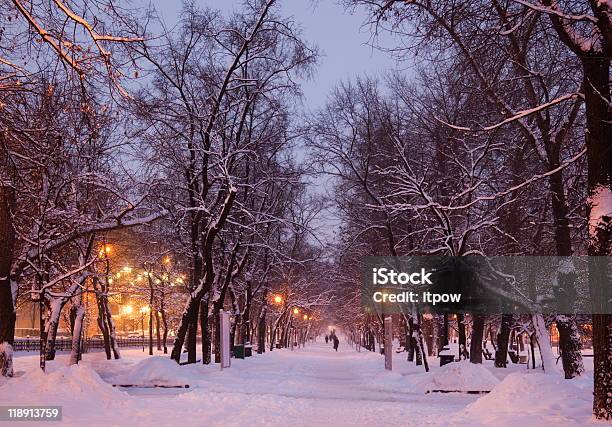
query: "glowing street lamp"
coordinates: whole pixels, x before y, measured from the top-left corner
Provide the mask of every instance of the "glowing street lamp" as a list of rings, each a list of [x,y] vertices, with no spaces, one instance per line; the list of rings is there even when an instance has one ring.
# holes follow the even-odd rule
[[[107,244],[106,244],[102,246],[99,251],[99,256],[101,257],[110,255],[110,254],[112,250],[111,246]]]
[[[304,320],[308,320],[308,315],[305,314],[303,317]]]
[[[127,305],[122,307],[122,314],[127,315],[131,314],[133,311],[133,306],[129,305]]]
[[[282,296],[280,295],[275,295],[273,299],[275,304],[281,304],[283,300]]]
[[[169,256],[165,256],[167,257],[164,257],[163,262],[164,264],[168,264],[172,261],[171,260]]]
[[[299,315],[299,310],[297,307],[293,309],[293,314],[297,315],[298,313]]]

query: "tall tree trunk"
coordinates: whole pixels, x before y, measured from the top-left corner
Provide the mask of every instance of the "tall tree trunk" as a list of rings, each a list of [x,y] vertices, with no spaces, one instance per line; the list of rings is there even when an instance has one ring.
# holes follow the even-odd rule
[[[426,364],[426,355],[423,346],[423,340],[421,328],[421,316],[415,308],[413,311],[413,321],[411,337],[412,345],[415,350],[415,361],[417,366],[421,366],[424,362]],[[426,365],[426,370],[429,368]]]
[[[184,343],[185,344],[187,332],[193,318],[197,321],[198,309],[201,298],[196,298],[191,295],[182,314],[182,316],[176,336],[171,354],[171,358],[180,364],[180,361]]]
[[[211,363],[211,351],[210,330],[208,310],[208,300],[202,299],[200,306],[200,325],[202,340],[201,344],[202,354],[202,363],[207,365]]]
[[[587,124],[586,142],[588,159],[589,231],[589,240],[588,255],[608,257],[612,254],[612,145],[609,140],[612,133],[612,115],[610,81],[610,58],[582,58],[585,82],[585,100]],[[594,392],[593,411],[595,417],[599,419],[612,420],[612,316],[608,310],[610,298],[610,272],[607,276],[602,277],[602,281],[590,279],[590,290],[593,307]],[[606,47],[612,50],[612,45]]]
[[[265,351],[266,325],[266,315],[267,309],[265,304],[262,308],[259,318],[258,327],[257,337],[258,341],[258,348],[257,353],[262,355]]]
[[[459,343],[459,360],[466,360],[467,348],[467,341],[465,325],[465,316],[462,312],[457,315],[457,323]]]
[[[197,359],[197,335],[198,325],[199,303],[195,307],[195,312],[191,318],[188,327],[186,344],[188,356],[187,364],[196,363]]]
[[[11,265],[13,256],[14,239],[15,239],[11,213],[14,208],[15,200],[14,189],[0,182],[0,376],[8,377],[13,376],[13,350],[16,315],[15,308],[16,286],[14,290],[10,278]]]
[[[405,320],[406,334],[406,349],[408,353],[407,358],[407,362],[413,362],[415,354],[415,346],[412,344],[415,342],[413,334],[413,329],[414,323],[411,315],[406,322]]]
[[[77,305],[71,311],[71,319],[73,323],[72,330],[72,341],[71,352],[69,362],[70,365],[78,364],[81,359],[82,351],[83,322],[85,314],[85,310],[82,304]]]
[[[161,310],[161,316],[163,331],[162,337],[162,341],[163,353],[167,354],[168,350],[167,345],[168,327],[166,315],[165,310],[163,307]]]
[[[214,335],[214,363],[221,363],[221,359],[220,338],[221,338],[220,331],[220,313],[221,309],[216,302],[213,305]]]
[[[65,304],[66,300],[62,298],[52,298],[50,304],[49,303],[50,309],[49,316],[47,317],[47,321],[44,327],[45,329],[45,356],[46,360],[55,360],[55,346],[60,319],[61,312]]]
[[[502,368],[506,368],[507,365],[508,349],[511,327],[513,320],[513,314],[503,314],[501,317],[500,329],[497,335],[497,348],[495,354],[495,367]]]
[[[571,379],[583,373],[584,369],[581,352],[582,347],[581,340],[577,325],[574,317],[566,315],[557,315],[555,319],[556,324],[559,335],[559,348],[561,352],[561,357],[564,373],[566,379]]]
[[[161,333],[160,329],[161,325],[160,318],[160,313],[156,309],[155,314],[155,321],[156,341],[156,346],[158,351],[162,351],[161,337]]]
[[[153,355],[153,308],[151,305],[149,308],[148,330],[149,350],[149,355]]]
[[[470,363],[481,364],[482,362],[482,346],[484,330],[485,322],[485,316],[480,314],[472,314],[472,331],[470,347]]]
[[[116,334],[116,330],[114,322],[108,300],[106,295],[103,301],[104,310],[106,317],[106,322],[109,332],[109,337],[111,349],[113,354],[113,358],[116,360],[120,359],[120,354],[119,347],[117,341]]]
[[[103,304],[103,295],[101,294],[102,290],[99,288],[97,279],[94,279],[94,289],[96,289],[96,302],[98,314],[97,317],[97,323],[100,330],[102,334],[104,343],[104,348],[107,360],[110,360],[112,357],[111,351],[110,336],[110,331],[108,330],[108,326],[106,322],[106,315]]]

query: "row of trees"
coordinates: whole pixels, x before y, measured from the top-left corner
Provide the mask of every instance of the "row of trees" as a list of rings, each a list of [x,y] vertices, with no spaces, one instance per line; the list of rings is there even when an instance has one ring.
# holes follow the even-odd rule
[[[0,373],[11,377],[16,304],[28,299],[41,303],[41,366],[55,355],[54,346],[62,314],[70,312],[73,341],[72,364],[79,361],[86,304],[93,298],[108,357],[120,358],[111,308],[114,295],[128,294],[148,307],[150,332],[154,322],[176,335],[171,357],[179,363],[184,346],[191,364],[196,361],[196,336],[201,330],[204,362],[209,363],[211,346],[219,360],[219,312],[229,309],[234,316],[233,333],[235,343],[249,342],[257,334],[262,352],[268,328],[272,342],[278,329],[286,338],[294,323],[293,309],[303,310],[311,327],[320,320],[319,307],[327,302],[312,269],[318,253],[307,230],[318,208],[305,194],[304,172],[291,156],[296,137],[294,99],[300,95],[297,80],[310,74],[317,61],[317,49],[303,41],[297,24],[279,15],[276,0],[245,1],[243,9],[230,15],[185,3],[179,26],[167,31],[153,10],[129,10],[111,0],[34,2],[14,1],[2,13],[3,37],[12,42],[1,45],[0,194],[0,239],[3,243],[0,276]],[[139,280],[118,280],[117,274],[139,270]],[[283,294],[281,306],[270,301],[275,291]]]
[[[346,283],[344,301],[361,301],[354,293],[360,277],[357,261],[366,255],[558,255],[587,254],[593,256],[610,255],[610,201],[612,150],[609,143],[610,109],[610,5],[605,2],[535,2],[513,1],[474,2],[416,1],[346,1],[349,7],[364,7],[369,11],[374,35],[384,30],[394,34],[397,46],[379,46],[402,61],[416,56],[414,78],[393,74],[376,78],[363,77],[337,88],[327,106],[310,120],[309,139],[321,168],[339,179],[334,196],[343,219],[339,265],[345,271],[354,273],[352,283]],[[610,315],[605,311],[608,277],[591,280],[593,336],[595,355],[594,415],[600,418],[611,418],[609,394],[611,379]],[[554,320],[560,333],[560,347],[566,379],[583,372],[576,321],[569,308],[560,304]],[[575,269],[565,260],[547,284],[521,289],[506,286],[517,297],[522,290],[535,310],[542,295],[552,289],[559,302],[576,294]],[[535,313],[531,318],[545,369],[552,369],[555,363],[548,343],[547,320]],[[505,352],[513,319],[510,315],[500,317],[500,348]],[[420,335],[421,315],[412,311],[403,320]],[[473,316],[473,342],[481,340],[485,319]],[[380,329],[382,319],[363,313],[363,328],[370,329],[373,320]],[[441,318],[443,337],[448,322],[446,316]],[[499,355],[498,366],[506,362],[505,353]]]

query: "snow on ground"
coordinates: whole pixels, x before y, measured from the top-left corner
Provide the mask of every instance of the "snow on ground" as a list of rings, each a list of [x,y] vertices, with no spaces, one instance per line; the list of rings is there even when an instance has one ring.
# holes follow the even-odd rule
[[[79,366],[67,367],[67,354],[48,364],[48,373],[44,374],[37,369],[38,357],[34,354],[19,354],[14,366],[20,376],[0,385],[0,405],[63,405],[63,426],[129,425],[133,427],[149,425],[216,426],[260,425],[273,426],[360,426],[381,425],[398,426],[445,425],[516,425],[518,420],[534,420],[527,425],[584,425],[590,418],[590,390],[592,378],[568,381],[551,376],[528,373],[523,365],[513,365],[508,369],[457,367],[438,367],[438,360],[431,357],[432,372],[428,374],[421,368],[405,361],[406,353],[394,354],[394,371],[385,371],[382,355],[366,351],[356,352],[343,342],[337,352],[324,343],[314,343],[300,350],[276,350],[242,360],[232,359],[232,367],[221,371],[217,365],[175,365],[161,355],[151,358],[140,350],[122,350],[123,359],[107,361],[102,353],[87,353]],[[425,393],[432,383],[452,374],[452,369],[459,369],[464,382],[478,375],[490,382],[508,376],[487,395]],[[189,389],[133,388],[115,388],[110,384],[121,384],[126,381],[150,385],[155,381],[189,383]]]
[[[454,418],[459,425],[462,419],[469,422],[473,425],[515,426],[520,425],[547,425],[564,426],[585,425],[591,420],[592,391],[592,378],[586,377],[569,381],[559,376],[546,375],[542,373],[534,373],[527,375],[520,373],[514,373],[509,375],[489,394],[469,405]],[[473,424],[475,420],[479,424]]]
[[[459,391],[463,392],[474,391],[490,391],[500,382],[484,365],[470,363],[468,359],[460,362],[447,364],[431,375],[431,382],[428,388],[429,391],[441,390],[442,391]]]

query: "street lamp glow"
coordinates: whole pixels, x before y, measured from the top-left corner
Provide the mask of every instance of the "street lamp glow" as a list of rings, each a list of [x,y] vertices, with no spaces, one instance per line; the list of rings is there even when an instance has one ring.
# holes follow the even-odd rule
[[[126,314],[127,315],[132,313],[133,311],[133,307],[131,305],[127,305],[122,308],[122,314]]]
[[[150,310],[151,310],[149,306],[143,306],[142,308],[141,306],[140,312],[143,314],[150,312]]]
[[[305,314],[303,317],[304,320],[308,320],[308,315]]]
[[[293,313],[296,315],[299,314],[299,310],[297,307],[293,309]]]
[[[274,302],[277,304],[281,304],[282,302],[282,296],[280,295],[275,295],[274,298]]]
[[[163,259],[163,263],[165,264],[169,264],[170,262],[171,261],[169,256],[167,256]]]
[[[99,255],[101,257],[110,254],[112,250],[110,245],[104,245],[100,248]]]

